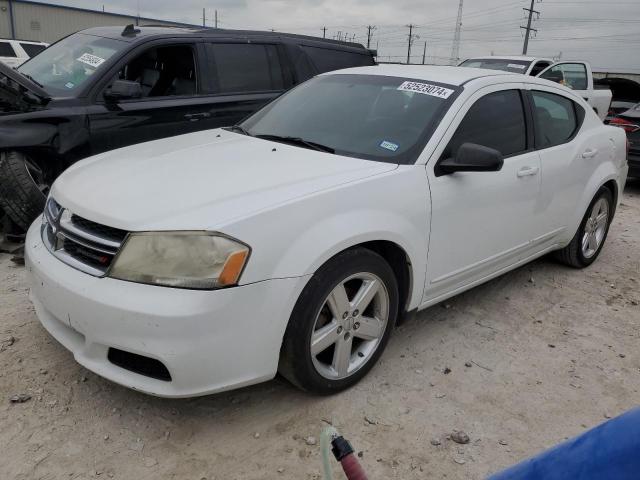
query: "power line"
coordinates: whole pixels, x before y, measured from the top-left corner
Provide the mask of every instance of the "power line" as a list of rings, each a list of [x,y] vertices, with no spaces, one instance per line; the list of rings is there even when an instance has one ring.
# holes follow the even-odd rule
[[[414,28],[416,28],[416,25],[410,24],[406,26],[409,28],[408,42],[407,59],[407,64],[411,63],[410,62],[411,54],[411,49],[413,42],[417,39],[419,39],[419,36],[412,33]]]
[[[368,26],[367,27],[367,46],[368,50],[370,48],[372,33],[377,27],[375,26],[370,25]]]
[[[523,55],[527,54],[530,35],[532,31],[537,33],[537,29],[531,27],[533,19],[534,14],[537,15],[538,20],[541,12],[534,10],[534,5],[536,0],[531,0],[530,8],[523,8],[524,11],[528,12],[528,22],[526,27],[522,26],[520,28],[526,30],[524,43],[523,48]]]
[[[457,65],[459,58],[459,54],[461,38],[462,21],[463,7],[463,1],[465,0],[460,0],[456,22],[456,26],[455,30],[454,39],[452,47],[451,62],[453,65]]]

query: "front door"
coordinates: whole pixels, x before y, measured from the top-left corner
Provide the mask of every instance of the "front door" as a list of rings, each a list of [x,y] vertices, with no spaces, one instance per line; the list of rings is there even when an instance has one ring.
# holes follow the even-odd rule
[[[504,167],[498,172],[461,172],[437,176],[434,168],[438,161],[428,162],[426,167],[431,192],[432,218],[424,302],[433,301],[444,295],[465,287],[530,256],[536,247],[534,239],[540,235],[536,207],[540,192],[540,159],[534,149],[520,84],[513,84],[508,90],[503,86],[486,88],[476,93],[461,109],[444,139],[446,147],[435,152],[436,161],[453,157],[461,145],[468,142],[496,149],[504,155]]]
[[[113,80],[118,79],[139,82],[143,96],[139,98],[116,101],[106,101],[102,93],[98,95],[97,103],[89,108],[89,116],[92,150],[93,154],[133,144],[187,133],[206,128],[201,122],[211,116],[203,99],[202,78],[199,66],[196,45],[189,43],[155,46],[149,47],[121,66]]]

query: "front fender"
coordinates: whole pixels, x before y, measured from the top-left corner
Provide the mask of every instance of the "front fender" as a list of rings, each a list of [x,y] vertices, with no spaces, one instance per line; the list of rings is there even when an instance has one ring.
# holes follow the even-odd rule
[[[252,253],[241,279],[242,284],[277,278],[301,277],[313,273],[328,260],[339,252],[359,244],[372,241],[386,241],[394,243],[404,250],[409,260],[413,283],[409,308],[417,306],[422,298],[428,247],[428,230],[430,222],[430,208],[427,179],[424,168],[419,166],[402,166],[396,170],[313,194],[224,226],[220,226],[220,231],[242,240],[252,246]]]
[[[71,114],[57,111],[50,111],[29,113],[0,117],[0,150],[30,150],[49,151],[58,156],[65,156],[72,152],[85,149],[89,141],[89,130],[85,114]]]

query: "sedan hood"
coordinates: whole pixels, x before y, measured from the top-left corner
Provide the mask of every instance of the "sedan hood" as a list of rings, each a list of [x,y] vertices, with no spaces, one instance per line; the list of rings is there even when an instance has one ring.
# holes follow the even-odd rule
[[[156,141],[116,150],[79,162],[64,173],[54,184],[51,194],[62,206],[83,217],[99,223],[131,231],[198,229],[218,229],[231,221],[312,193],[396,169],[398,165],[339,156],[259,139],[223,130],[210,130]]]

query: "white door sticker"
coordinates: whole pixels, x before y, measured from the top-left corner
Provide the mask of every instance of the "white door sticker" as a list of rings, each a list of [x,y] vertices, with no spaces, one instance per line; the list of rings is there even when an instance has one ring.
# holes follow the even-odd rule
[[[87,53],[82,54],[77,60],[78,61],[86,64],[94,68],[96,68],[100,66],[100,65],[106,61],[103,58]]]
[[[430,84],[422,83],[418,82],[404,81],[398,88],[398,90],[403,91],[414,92],[428,95],[433,96],[440,98],[447,99],[454,91],[454,90]]]

